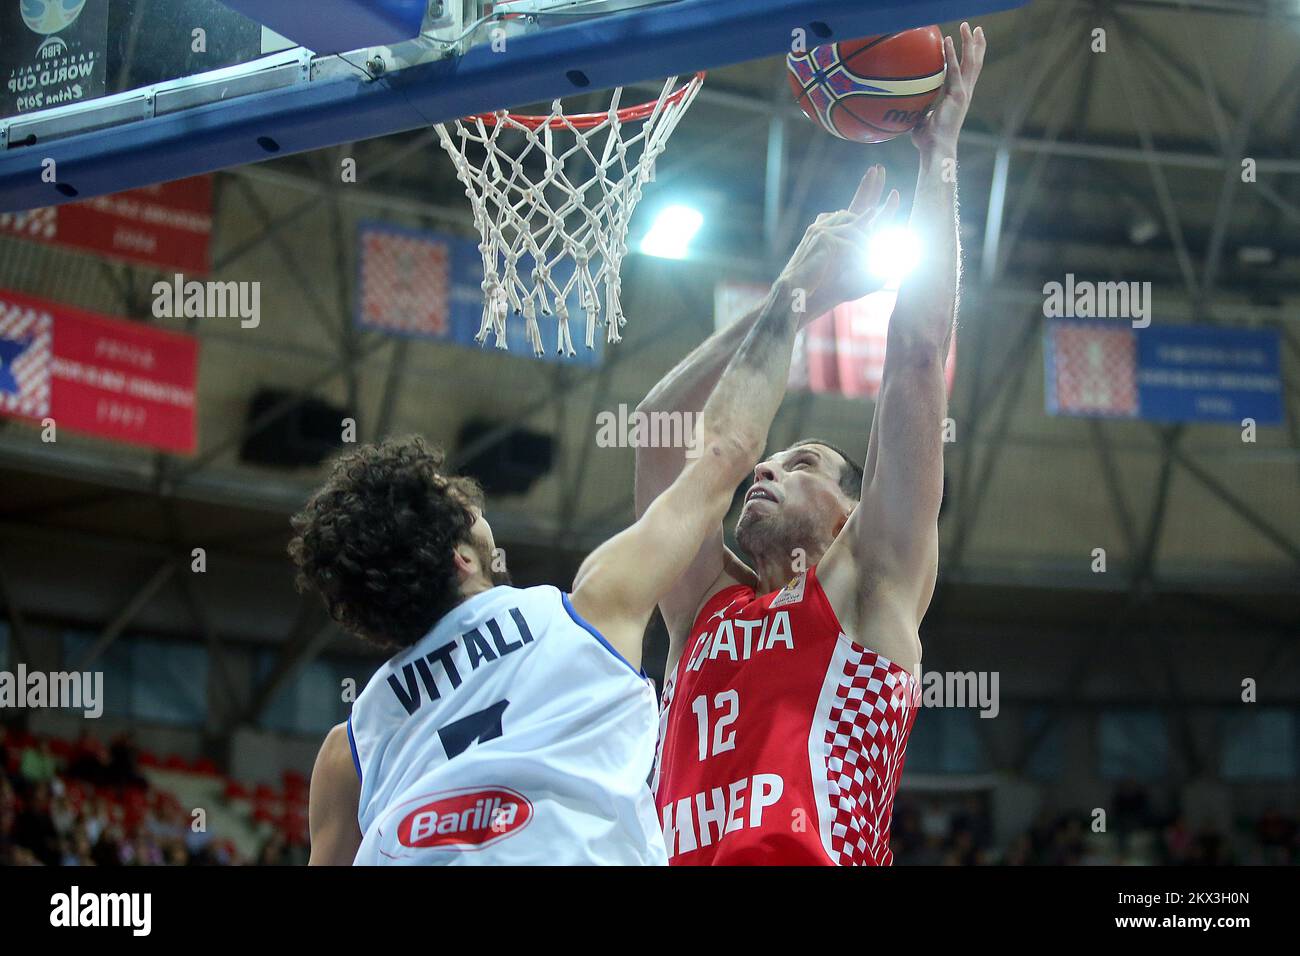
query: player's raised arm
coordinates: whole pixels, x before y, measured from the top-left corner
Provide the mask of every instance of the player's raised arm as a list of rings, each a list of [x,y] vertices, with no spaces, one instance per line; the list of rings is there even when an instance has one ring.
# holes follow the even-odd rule
[[[575,580],[573,600],[576,609],[634,664],[639,664],[642,634],[655,607],[693,563],[703,543],[719,530],[736,487],[760,458],[788,379],[794,339],[805,313],[797,308],[813,296],[837,296],[846,249],[857,249],[875,223],[888,220],[897,208],[898,196],[893,192],[882,207],[867,204],[879,195],[883,171],[873,169],[850,210],[823,217],[809,229],[789,266],[778,279],[704,406],[697,447],[699,452],[647,509],[633,526],[600,547],[584,563]]]
[[[729,363],[767,308],[765,301],[736,322],[714,333],[662,378],[639,404],[638,411],[645,413],[663,412],[700,413]],[[644,514],[653,500],[671,485],[687,463],[685,449],[672,447],[643,447],[636,451],[635,504],[637,517]],[[809,301],[798,317],[801,324],[806,324],[842,302],[834,285],[815,282],[812,276],[798,276],[799,280],[808,283]],[[867,171],[847,212],[858,215],[867,210],[875,211],[883,191],[885,176],[883,167],[875,165]],[[817,226],[824,226],[832,215],[818,217]],[[847,213],[835,213],[842,219]],[[778,386],[784,391],[785,381]]]
[[[946,413],[945,365],[955,317],[960,259],[956,202],[957,141],[984,58],[985,42],[983,32],[962,23],[963,58],[959,61],[952,39],[945,38],[947,73],[942,99],[913,137],[920,152],[920,173],[910,224],[924,251],[924,262],[903,282],[889,326],[886,361],[863,482],[861,501],[818,572],[832,599],[871,603],[864,620],[882,609],[895,618],[882,631],[914,634],[932,595],[937,569],[937,521],[943,489],[942,421]],[[919,661],[919,646],[904,649],[876,647],[911,670]]]
[[[885,182],[884,168],[876,164],[866,172],[848,209],[820,216],[809,229],[778,282],[793,309],[798,294],[802,308],[794,317],[796,329],[844,302],[874,291],[866,269],[861,269],[861,248],[855,245],[850,267],[843,253],[861,234],[866,222],[881,220],[879,205]],[[697,413],[703,408],[728,363],[762,319],[770,303],[766,301],[741,320],[711,336],[659,382],[638,407],[642,413],[671,412]],[[724,546],[721,523],[726,509],[706,535],[686,569],[658,602],[673,641],[681,639],[707,594],[727,575],[737,580],[753,576]],[[689,462],[683,448],[638,448],[636,454],[635,498],[638,518],[678,477]],[[785,392],[794,333],[788,336],[783,371],[750,384],[773,406],[772,418]]]
[[[798,318],[778,283],[769,296],[705,405],[696,438],[697,456],[690,459],[665,491],[654,499],[634,525],[601,546],[584,562],[575,580],[573,600],[576,609],[634,664],[639,664],[642,636],[653,610],[692,563],[707,538],[719,531],[734,491],[760,456],[783,392],[766,386],[775,375],[785,382]]]

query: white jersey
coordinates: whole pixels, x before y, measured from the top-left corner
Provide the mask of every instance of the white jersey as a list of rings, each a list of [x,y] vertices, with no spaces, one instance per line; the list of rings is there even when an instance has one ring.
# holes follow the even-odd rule
[[[358,818],[363,837],[355,865],[548,864],[666,864],[667,858],[647,780],[656,748],[657,708],[652,686],[573,610],[568,596],[552,586],[525,588],[498,587],[471,597],[441,619],[428,635],[381,666],[355,702],[347,727],[361,786]]]

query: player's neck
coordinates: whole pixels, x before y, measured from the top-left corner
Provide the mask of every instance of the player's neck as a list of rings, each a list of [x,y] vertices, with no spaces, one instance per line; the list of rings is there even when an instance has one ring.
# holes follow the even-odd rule
[[[466,580],[461,583],[460,594],[462,603],[467,600],[477,595],[492,589],[495,585],[485,577],[477,575]]]
[[[821,547],[807,548],[775,549],[767,554],[754,556],[754,570],[759,579],[760,585],[758,593],[765,594],[784,588],[797,573],[807,570],[819,562],[826,549]]]

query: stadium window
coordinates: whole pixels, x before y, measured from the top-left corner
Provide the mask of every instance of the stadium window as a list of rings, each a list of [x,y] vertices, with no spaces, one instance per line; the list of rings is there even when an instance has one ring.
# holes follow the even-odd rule
[[[334,725],[346,719],[349,708],[342,700],[339,667],[332,662],[317,660],[304,667],[294,681],[286,686],[270,701],[259,722],[264,729],[285,733],[309,735],[323,735]],[[257,670],[260,681],[265,681],[274,669],[276,656],[272,651],[259,655]]]
[[[195,645],[136,640],[129,643],[132,660],[131,716],[140,720],[163,723],[204,724],[207,714],[208,654],[206,648]]]
[[[1061,719],[1051,720],[1051,712],[1048,708],[1039,706],[1027,711],[1022,722],[1022,732],[1025,743],[1041,734],[1025,764],[1025,775],[1035,780],[1055,780],[1065,772],[1064,752],[1065,742],[1064,724]]]
[[[1294,779],[1297,775],[1297,751],[1296,712],[1282,708],[1252,708],[1236,709],[1223,715],[1221,723],[1221,775],[1227,780],[1275,780]]]
[[[191,645],[122,637],[90,664],[91,671],[103,674],[104,714],[155,723],[189,725],[202,724],[206,718],[208,659],[205,648]],[[66,632],[63,636],[63,668],[74,668],[96,641],[97,635],[84,632]]]
[[[1168,758],[1168,731],[1164,715],[1154,710],[1123,709],[1100,714],[1097,727],[1098,749],[1101,776],[1110,779],[1145,779],[1162,778],[1167,774]]]
[[[127,639],[119,639],[93,661],[90,665],[90,671],[103,674],[103,712],[106,717],[131,717],[131,693],[133,658]],[[67,671],[78,667],[81,660],[96,642],[97,635],[89,632],[69,631],[62,635],[62,668]]]
[[[975,721],[980,719],[976,710],[949,708],[923,708],[919,712],[907,747],[906,770],[915,773],[937,773],[964,774],[984,772],[987,768],[987,760]]]

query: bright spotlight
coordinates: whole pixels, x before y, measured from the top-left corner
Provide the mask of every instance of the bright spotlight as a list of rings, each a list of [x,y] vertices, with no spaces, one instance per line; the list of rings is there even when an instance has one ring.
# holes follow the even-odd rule
[[[687,206],[675,205],[666,208],[659,214],[652,227],[643,240],[640,247],[642,253],[653,256],[670,259],[685,259],[691,242],[702,226],[704,217],[699,211]]]
[[[883,281],[886,289],[898,289],[903,279],[916,268],[922,258],[922,248],[919,238],[906,226],[891,226],[874,233],[869,240],[867,252],[867,263],[870,275],[875,279]]]

